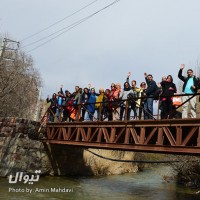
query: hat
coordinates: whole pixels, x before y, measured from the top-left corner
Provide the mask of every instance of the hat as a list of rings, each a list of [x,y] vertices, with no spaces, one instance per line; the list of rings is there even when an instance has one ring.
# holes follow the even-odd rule
[[[70,92],[67,90],[65,90],[65,93]]]

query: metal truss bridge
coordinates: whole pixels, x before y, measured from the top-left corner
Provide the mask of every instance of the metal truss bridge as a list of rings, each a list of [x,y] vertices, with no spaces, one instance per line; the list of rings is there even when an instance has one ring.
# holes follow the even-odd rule
[[[53,144],[58,144],[78,146],[89,148],[97,148],[118,150],[131,151],[152,152],[157,153],[180,154],[187,154],[200,155],[200,121],[197,117],[196,119],[183,119],[149,120],[120,121],[79,122],[47,123],[47,139],[44,141]]]

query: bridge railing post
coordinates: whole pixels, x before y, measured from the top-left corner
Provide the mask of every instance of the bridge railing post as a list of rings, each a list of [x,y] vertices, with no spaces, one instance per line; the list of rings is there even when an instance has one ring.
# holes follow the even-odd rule
[[[98,120],[101,121],[102,121],[103,117],[102,116],[102,104],[101,102],[98,110],[99,114],[98,112]]]
[[[80,121],[81,109],[81,104],[79,104],[78,107],[76,115],[75,121]]]
[[[128,100],[126,100],[125,114],[124,120],[127,121],[127,116],[128,118],[127,114],[128,116],[128,108],[129,110]]]
[[[157,115],[157,120],[159,119],[159,115],[160,111],[159,113],[160,109],[160,102],[161,104],[160,98],[160,94],[158,100]]]

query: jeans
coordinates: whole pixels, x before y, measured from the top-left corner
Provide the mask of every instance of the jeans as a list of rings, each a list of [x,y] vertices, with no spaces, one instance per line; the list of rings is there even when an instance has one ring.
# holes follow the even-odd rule
[[[56,111],[56,116],[59,122],[60,120],[61,122],[61,115],[62,113],[61,108],[57,108]]]
[[[154,101],[153,96],[151,99],[151,95],[150,97],[148,97],[144,103],[144,119],[153,119],[153,99]]]

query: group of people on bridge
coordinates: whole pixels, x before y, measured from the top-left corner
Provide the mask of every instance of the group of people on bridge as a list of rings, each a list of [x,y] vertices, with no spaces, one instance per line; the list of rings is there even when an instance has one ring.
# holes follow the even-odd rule
[[[50,122],[59,122],[82,121],[100,121],[109,120],[107,121],[115,120],[131,120],[131,110],[134,114],[133,119],[154,119],[153,110],[154,100],[159,100],[160,118],[163,119],[172,119],[176,110],[176,107],[173,103],[173,98],[177,91],[175,83],[173,83],[173,78],[171,74],[166,77],[162,77],[161,83],[156,84],[151,74],[144,73],[145,81],[140,83],[140,87],[137,87],[136,80],[132,80],[130,85],[129,81],[131,73],[129,72],[122,88],[120,83],[112,83],[110,89],[99,88],[98,94],[93,87],[92,89],[90,84],[83,89],[78,86],[75,86],[75,92],[72,93],[67,90],[63,91],[63,86],[62,84],[59,93],[54,93],[50,99],[49,95],[46,100],[50,105],[48,111]],[[187,76],[183,76],[183,70],[186,66],[182,64],[179,70],[178,75],[179,79],[183,81],[183,86],[182,91],[184,95],[182,97],[182,118],[188,118],[188,106],[190,103],[190,114],[192,118],[196,118],[196,99],[195,95],[199,86],[199,78],[193,75],[193,69],[187,69]]]

